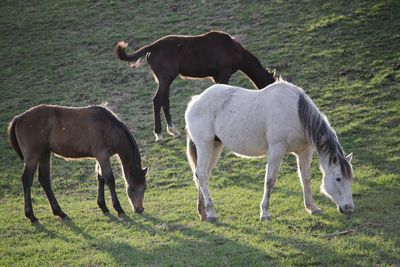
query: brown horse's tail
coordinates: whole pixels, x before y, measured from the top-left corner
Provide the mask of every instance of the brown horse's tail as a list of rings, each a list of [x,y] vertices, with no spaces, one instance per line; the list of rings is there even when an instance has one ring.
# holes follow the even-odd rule
[[[197,162],[197,151],[196,147],[194,143],[191,139],[188,133],[187,134],[187,157],[191,168],[194,173],[196,168]]]
[[[7,130],[9,142],[10,144],[14,149],[22,160],[24,159],[23,154],[19,145],[16,135],[15,129],[18,118],[19,117],[14,117],[10,123]]]
[[[127,54],[125,50],[125,49],[128,45],[125,41],[121,41],[116,44],[116,45],[114,50],[117,57],[121,60],[130,62],[135,61],[135,63],[131,63],[130,66],[135,68],[141,66],[140,59],[142,57],[148,52],[150,51],[150,46],[145,46],[139,49],[131,54]]]

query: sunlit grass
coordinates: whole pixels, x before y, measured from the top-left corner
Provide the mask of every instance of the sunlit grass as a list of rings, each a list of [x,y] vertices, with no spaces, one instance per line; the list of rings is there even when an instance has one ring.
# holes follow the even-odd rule
[[[374,265],[400,265],[400,226],[398,222],[400,208],[400,96],[399,89],[400,71],[397,66],[400,62],[400,5],[397,0],[376,2],[323,1],[216,2],[202,1],[141,1],[129,4],[98,1],[65,1],[49,2],[3,1],[0,5],[0,127],[4,131],[0,143],[0,265],[48,266],[71,265],[96,266],[101,265],[173,266],[220,265],[228,266],[303,265]],[[129,41],[132,48],[147,44],[162,36],[170,34],[199,34],[212,29],[219,29],[230,33],[258,57],[265,67],[276,68],[280,75],[303,88],[327,116],[335,129],[346,152],[353,152],[355,213],[349,216],[340,215],[333,204],[319,193],[321,175],[314,156],[312,190],[316,202],[325,212],[320,216],[311,216],[304,210],[301,190],[294,157],[289,155],[284,159],[271,200],[272,221],[262,222],[258,221],[266,159],[241,159],[224,150],[210,180],[210,188],[219,218],[216,224],[202,223],[196,212],[196,190],[186,158],[184,138],[174,139],[163,132],[166,142],[162,147],[155,143],[152,131],[152,99],[156,86],[148,65],[133,70],[115,58],[112,49],[117,40]],[[119,199],[128,216],[127,220],[120,222],[107,197],[110,215],[104,217],[96,203],[96,181],[93,161],[66,161],[56,158],[52,160],[52,184],[60,205],[72,220],[64,222],[53,216],[44,193],[36,178],[33,187],[33,207],[41,223],[32,227],[23,214],[23,201],[20,178],[22,164],[13,150],[8,146],[5,131],[7,124],[12,117],[39,103],[81,106],[106,103],[131,129],[139,145],[144,166],[149,166],[144,216],[134,214],[127,200],[118,162],[113,159]],[[184,133],[183,114],[192,95],[198,94],[213,83],[208,80],[176,80],[171,87],[171,111],[175,126]],[[252,88],[251,84],[243,74],[237,73],[230,80],[231,84]]]

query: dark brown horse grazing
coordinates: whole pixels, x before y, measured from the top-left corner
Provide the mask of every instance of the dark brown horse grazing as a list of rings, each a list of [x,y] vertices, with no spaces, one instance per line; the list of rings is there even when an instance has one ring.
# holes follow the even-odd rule
[[[171,135],[178,136],[181,134],[174,128],[169,111],[169,87],[173,81],[179,74],[183,76],[195,78],[203,78],[210,77],[217,83],[227,84],[232,74],[239,70],[243,72],[248,76],[258,89],[264,88],[275,81],[274,73],[272,73],[263,68],[258,59],[228,34],[217,31],[212,31],[202,35],[192,36],[184,36],[174,35],[163,37],[151,44],[143,47],[131,54],[126,54],[125,49],[128,45],[122,41],[117,44],[115,48],[115,53],[120,60],[132,62],[131,66],[136,67],[140,66],[139,62],[140,58],[147,54],[147,61],[154,73],[158,88],[153,100],[154,116],[154,132],[156,136],[156,141],[162,142],[160,113],[162,106],[167,123],[167,130]]]
[[[106,183],[109,187],[113,206],[120,217],[124,217],[124,212],[117,197],[115,189],[115,181],[110,162],[110,157],[117,153],[122,163],[126,186],[127,194],[135,211],[139,213],[143,212],[143,200],[146,187],[146,181],[145,176],[148,168],[142,169],[141,159],[137,144],[127,127],[112,112],[105,108],[97,106],[76,108],[48,105],[39,105],[13,118],[8,127],[9,142],[16,151],[25,164],[22,179],[25,208],[25,215],[32,223],[37,221],[32,208],[31,197],[31,188],[35,172],[39,164],[39,180],[48,198],[54,215],[58,215],[62,219],[67,217],[60,207],[51,188],[50,177],[50,156],[51,152],[66,158],[94,158],[98,161],[96,165],[98,184],[98,196],[97,203],[104,213],[109,212],[104,199],[104,187]]]

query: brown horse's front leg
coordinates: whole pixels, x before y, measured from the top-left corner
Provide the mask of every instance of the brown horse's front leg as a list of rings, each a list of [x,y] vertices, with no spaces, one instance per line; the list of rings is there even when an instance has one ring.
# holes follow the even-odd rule
[[[109,212],[109,210],[106,205],[105,201],[104,192],[105,181],[103,177],[102,176],[101,168],[98,162],[97,161],[95,169],[96,167],[98,186],[98,190],[97,203],[100,208],[104,214]]]
[[[50,152],[42,157],[39,163],[39,181],[45,192],[51,206],[53,214],[58,216],[62,219],[68,218],[67,217],[67,216],[61,209],[56,199],[51,187],[50,172]]]
[[[98,192],[97,203],[100,208],[101,209],[104,214],[105,212],[105,214],[109,212],[109,210],[106,205],[105,201],[104,192],[105,181],[101,175],[99,174],[97,175],[98,187]]]
[[[34,214],[32,206],[31,193],[31,188],[33,181],[33,177],[36,170],[36,163],[34,164],[30,164],[26,163],[24,169],[22,176],[22,180],[24,197],[24,210],[25,216],[33,223],[39,220],[34,216]]]
[[[121,206],[116,193],[115,186],[115,179],[112,170],[111,165],[108,157],[107,159],[98,161],[100,165],[101,169],[101,175],[105,182],[109,188],[112,202],[114,208],[117,212],[119,217],[124,217],[125,212],[124,211]],[[102,191],[104,192],[104,188]]]

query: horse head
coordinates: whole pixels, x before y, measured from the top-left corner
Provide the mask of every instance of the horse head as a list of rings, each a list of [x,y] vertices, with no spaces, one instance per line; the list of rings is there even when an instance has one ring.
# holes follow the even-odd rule
[[[320,188],[322,193],[333,201],[336,205],[338,210],[342,213],[352,213],[354,209],[354,203],[353,203],[351,187],[352,181],[352,168],[351,164],[352,154],[345,157],[340,155],[333,155],[331,159],[325,164],[321,164],[323,175],[323,180],[322,184]]]
[[[138,213],[143,213],[144,209],[143,201],[144,199],[144,194],[147,187],[147,183],[145,178],[147,171],[147,167],[144,168],[144,169],[135,174],[135,181],[141,181],[136,183],[128,185],[126,191],[127,189],[127,194],[129,198],[135,212]]]

